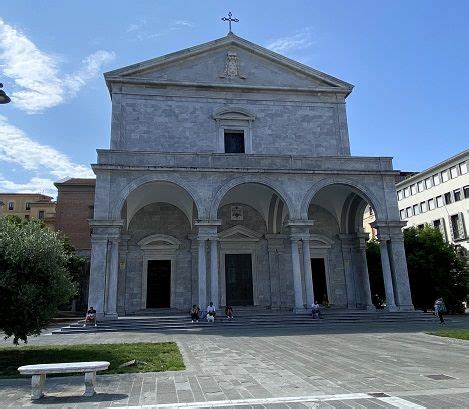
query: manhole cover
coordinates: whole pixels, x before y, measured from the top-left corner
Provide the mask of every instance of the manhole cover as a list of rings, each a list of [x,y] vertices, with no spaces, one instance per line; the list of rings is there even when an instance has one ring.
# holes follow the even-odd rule
[[[374,393],[368,393],[369,396],[376,397],[376,398],[383,397],[388,397],[390,396],[382,392],[376,392]]]
[[[427,377],[434,380],[443,380],[452,379],[456,379],[456,378],[442,374],[435,374],[433,375],[424,375]]]

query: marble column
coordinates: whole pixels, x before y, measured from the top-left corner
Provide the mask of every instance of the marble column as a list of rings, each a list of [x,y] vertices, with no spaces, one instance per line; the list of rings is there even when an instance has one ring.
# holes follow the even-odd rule
[[[108,267],[106,307],[105,316],[108,319],[117,319],[117,305],[118,283],[119,259],[119,238],[111,238],[108,243],[109,265]]]
[[[338,236],[341,238],[342,250],[342,254],[344,269],[345,283],[346,287],[347,303],[347,309],[357,309],[357,304],[355,276],[353,267],[352,258],[353,236],[350,234],[342,234]]]
[[[364,307],[368,310],[375,310],[375,306],[373,305],[370,284],[368,268],[367,264],[366,249],[366,239],[368,236],[367,234],[364,236],[359,236],[359,256],[361,263],[361,278],[364,297]]]
[[[397,305],[400,311],[411,311],[414,309],[412,301],[406,259],[403,234],[400,230],[390,235],[390,251],[389,255],[392,261],[392,266],[395,284],[396,284],[394,289]]]
[[[294,291],[294,295],[295,311],[304,310],[303,293],[302,289],[301,272],[299,257],[298,241],[298,237],[291,237],[291,249],[292,267],[293,277]]]
[[[206,280],[206,237],[199,237],[198,240],[199,247],[198,248],[198,303],[201,309],[205,309],[207,305],[206,294],[206,285],[207,287]]]
[[[104,318],[105,308],[104,304],[105,296],[105,273],[107,266],[106,260],[107,258],[107,236],[102,235],[92,234],[91,239],[92,244],[90,268],[89,295],[88,298],[88,307],[93,306],[97,313],[97,319],[100,320]]]
[[[306,303],[306,308],[310,308],[314,300],[314,291],[312,275],[311,263],[310,244],[309,237],[302,237],[303,251],[303,266],[305,287]]]
[[[388,242],[389,238],[381,236],[377,239],[379,240],[382,269],[385,290],[386,298],[386,309],[389,311],[397,311],[397,308],[395,302],[393,284],[392,276],[389,258],[388,247]]]
[[[211,283],[211,297],[210,299],[218,309],[220,305],[219,294],[219,281],[218,258],[218,239],[213,236],[210,240],[210,253],[211,257],[210,261],[211,277],[210,285]]]

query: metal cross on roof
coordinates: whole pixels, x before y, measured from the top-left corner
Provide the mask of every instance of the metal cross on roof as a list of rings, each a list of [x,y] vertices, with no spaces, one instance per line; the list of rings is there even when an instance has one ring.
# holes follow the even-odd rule
[[[234,22],[239,22],[239,19],[236,18],[232,18],[232,14],[230,11],[228,14],[228,18],[223,16],[222,21],[228,21],[229,23],[229,32],[232,32],[231,23]]]

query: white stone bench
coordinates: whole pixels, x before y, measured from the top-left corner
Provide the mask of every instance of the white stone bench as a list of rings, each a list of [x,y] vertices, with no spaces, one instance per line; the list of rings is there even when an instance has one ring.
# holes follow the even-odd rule
[[[95,394],[96,372],[99,371],[108,369],[110,363],[106,361],[96,361],[92,362],[84,362],[62,363],[46,364],[28,365],[19,367],[18,370],[22,375],[32,375],[32,392],[31,399],[36,400],[44,396],[42,391],[47,374],[60,373],[85,373],[84,379],[85,383],[85,391],[84,396],[92,396]]]

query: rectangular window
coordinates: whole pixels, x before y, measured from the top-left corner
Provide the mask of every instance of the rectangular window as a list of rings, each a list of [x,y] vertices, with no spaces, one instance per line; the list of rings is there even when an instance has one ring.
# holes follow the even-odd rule
[[[44,212],[45,214],[44,210],[40,210],[38,213],[38,218],[40,219],[44,219]]]
[[[428,202],[428,209],[430,210],[434,210],[435,208],[435,203],[434,199],[429,199]]]
[[[459,164],[459,166],[460,174],[462,175],[467,173],[467,163],[465,162],[463,162]]]
[[[400,216],[401,220],[404,220],[405,218],[405,210],[403,209],[401,210],[400,211]]]
[[[440,179],[438,174],[434,175],[433,174],[432,180],[433,178],[433,185],[436,186],[440,184]]]
[[[25,219],[28,220],[30,219],[30,215],[25,215]]]
[[[245,153],[244,135],[244,131],[234,130],[224,130],[224,137],[225,153]]]
[[[418,192],[422,192],[424,189],[424,183],[425,182],[421,181],[417,183],[417,188]]]
[[[431,178],[427,178],[426,180],[425,178],[425,183],[426,189],[430,189],[432,186],[432,182]]]
[[[442,207],[444,205],[443,198],[442,196],[438,196],[437,195],[436,200],[437,207]]]
[[[460,214],[452,215],[450,218],[451,227],[452,235],[454,240],[464,239],[465,237],[464,225],[463,221],[463,217],[462,213],[458,213]]]
[[[424,228],[424,224],[420,224],[418,226],[417,224],[417,228],[420,230],[423,230]]]
[[[420,212],[419,205],[417,204],[415,205],[413,205],[413,213],[414,215],[418,215]]]
[[[469,199],[469,184],[468,186],[464,186],[463,188],[464,192],[464,197],[465,199]]]
[[[8,202],[8,209],[9,211],[13,211],[14,209],[14,202]]]
[[[416,184],[412,184],[410,188],[411,188],[411,194],[414,195],[417,193],[417,188]]]
[[[30,203],[28,202],[26,202],[25,206],[25,210],[30,210]]]
[[[404,197],[409,197],[410,195],[410,188],[408,187],[407,186],[404,190]]]
[[[444,221],[444,219],[438,219],[433,221],[433,226],[434,228],[439,230],[442,235],[444,240],[447,241],[446,232]]]
[[[403,192],[404,191],[400,190],[397,192],[398,200],[402,200],[403,198]]]
[[[461,193],[460,189],[457,189],[453,191],[454,197],[454,201],[457,202],[461,200]]]
[[[420,203],[421,213],[423,213],[427,212],[428,208],[427,206],[427,202],[422,202]]]
[[[408,218],[412,216],[412,211],[411,207],[407,207],[406,210],[406,215]]]
[[[449,174],[448,170],[444,170],[446,171],[441,172],[442,182],[447,182],[449,179]]]
[[[457,176],[458,178],[458,173],[456,165],[455,167],[450,168],[450,174],[452,179],[456,178]]]
[[[451,202],[452,204],[451,196],[451,192],[448,192],[444,194],[445,202],[446,205],[450,204]]]

